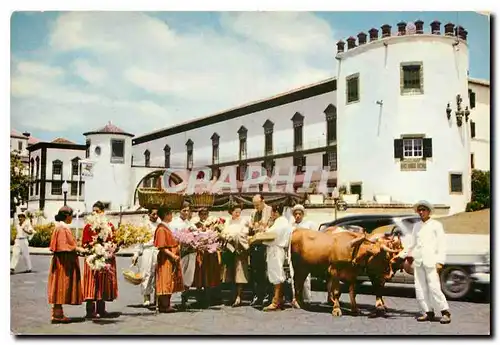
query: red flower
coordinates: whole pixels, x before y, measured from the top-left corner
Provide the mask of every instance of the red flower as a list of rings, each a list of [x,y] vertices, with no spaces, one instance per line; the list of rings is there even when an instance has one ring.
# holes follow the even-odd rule
[[[223,218],[221,218],[219,219],[220,223],[224,224],[225,223],[225,219]]]

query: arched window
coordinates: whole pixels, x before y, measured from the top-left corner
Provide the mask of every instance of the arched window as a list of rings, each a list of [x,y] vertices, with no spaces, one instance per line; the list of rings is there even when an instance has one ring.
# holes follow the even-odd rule
[[[147,150],[144,152],[145,162],[145,166],[148,167],[150,166],[150,152],[151,151]]]

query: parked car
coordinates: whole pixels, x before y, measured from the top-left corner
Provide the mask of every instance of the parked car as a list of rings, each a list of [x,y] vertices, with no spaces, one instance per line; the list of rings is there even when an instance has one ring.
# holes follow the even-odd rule
[[[461,299],[477,288],[484,291],[489,289],[490,279],[490,240],[489,235],[446,234],[447,252],[446,261],[440,275],[443,292],[450,299]],[[364,214],[344,217],[331,222],[320,224],[319,231],[323,231],[330,226],[342,226],[353,232],[359,227],[363,227],[368,234],[379,233],[389,233],[394,230],[400,231],[403,245],[408,245],[414,224],[420,220],[417,214]],[[405,272],[398,271],[389,283],[414,284],[414,276]],[[367,276],[362,276],[358,278],[361,282],[370,280]],[[325,277],[312,277],[323,281]]]

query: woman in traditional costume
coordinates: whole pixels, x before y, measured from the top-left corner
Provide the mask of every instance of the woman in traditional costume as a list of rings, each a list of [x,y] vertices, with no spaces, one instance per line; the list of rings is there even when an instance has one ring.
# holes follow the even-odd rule
[[[199,295],[202,288],[204,291],[204,301],[207,305],[211,305],[211,294],[221,283],[221,264],[219,260],[219,253],[217,252],[212,253],[206,252],[198,252],[197,255],[193,286],[197,288]],[[204,224],[207,220],[209,216],[209,212],[207,208],[202,208],[198,213],[200,221],[195,224],[199,231],[206,231]]]
[[[225,284],[231,282],[236,284],[236,297],[232,306],[237,307],[241,305],[242,294],[244,284],[247,284],[249,279],[248,264],[249,257],[248,248],[249,250],[248,237],[249,229],[241,218],[241,213],[242,207],[239,205],[234,205],[229,208],[231,219],[227,221],[224,229],[220,235],[225,239],[226,243],[225,249],[222,255],[223,261],[222,279]]]
[[[118,284],[116,262],[116,258],[114,255],[108,262],[110,268],[97,271],[93,271],[85,259],[84,266],[83,293],[86,304],[86,318],[106,317],[108,314],[105,309],[105,301],[114,301],[118,296]],[[94,238],[99,233],[93,230],[91,224],[87,224],[84,228],[82,236],[82,245],[84,249],[91,249],[94,243]],[[98,200],[93,206],[93,212],[99,214],[104,214],[104,204]],[[113,224],[109,221],[109,225],[112,230],[112,234],[105,240],[109,242],[113,241],[113,235],[115,231]]]
[[[65,206],[60,209],[55,217],[56,223],[55,229],[52,234],[50,244],[50,250],[53,254],[49,270],[48,285],[48,302],[53,305],[52,312],[52,323],[65,323],[71,321],[64,315],[62,305],[81,305],[83,301],[79,260],[77,252],[84,252],[83,248],[77,246],[77,242],[70,229],[69,224],[71,224],[73,211],[70,207]]]
[[[171,305],[171,295],[176,292],[183,292],[184,288],[181,263],[180,262],[180,247],[168,225],[172,220],[172,211],[161,206],[158,210],[158,215],[161,221],[155,232],[154,241],[154,245],[158,250],[156,274],[156,282],[157,308],[160,313],[168,313],[177,311]]]

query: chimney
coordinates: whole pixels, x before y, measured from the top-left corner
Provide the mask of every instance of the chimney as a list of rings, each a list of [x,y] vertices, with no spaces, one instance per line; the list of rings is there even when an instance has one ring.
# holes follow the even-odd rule
[[[366,44],[367,40],[367,35],[363,32],[361,32],[357,35],[358,39],[358,44],[361,45]]]
[[[391,35],[391,26],[387,24],[386,24],[381,27],[382,31],[382,38],[390,37]]]
[[[416,34],[422,34],[424,33],[423,26],[424,22],[422,20],[418,20],[413,24],[415,24],[416,30]]]
[[[343,53],[345,48],[345,42],[344,42],[341,40],[337,42],[337,54],[339,53]]]
[[[467,33],[463,27],[461,26],[457,26],[455,29],[455,35],[464,40],[466,40]]]
[[[402,21],[397,24],[398,30],[398,35],[401,36],[405,35],[406,33],[406,25],[408,24]]]
[[[372,42],[378,40],[378,30],[374,28],[373,28],[368,31],[368,32],[370,36],[370,42]]]
[[[441,23],[439,21],[435,20],[430,24],[431,28],[431,34],[440,35],[440,27]]]
[[[454,36],[454,31],[453,33],[454,25],[453,23],[449,23],[444,26],[445,30],[445,35],[450,36]]]
[[[23,132],[22,134],[27,137],[29,138],[30,137],[30,133],[28,132]]]
[[[347,41],[347,49],[349,50],[355,48],[356,46],[355,42],[356,40],[353,36],[349,37],[346,41]]]

